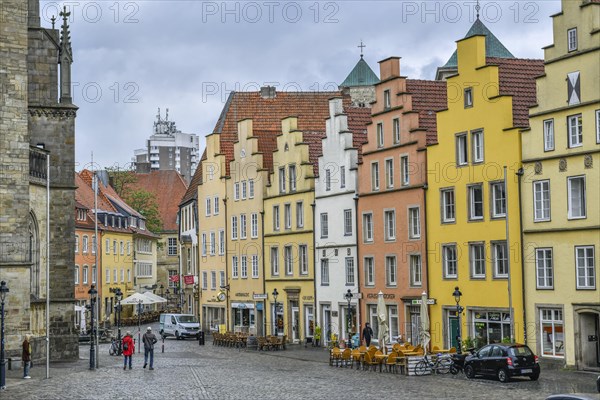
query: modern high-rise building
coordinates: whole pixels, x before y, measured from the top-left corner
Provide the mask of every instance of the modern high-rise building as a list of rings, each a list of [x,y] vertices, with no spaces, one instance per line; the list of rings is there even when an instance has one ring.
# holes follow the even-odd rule
[[[180,173],[187,184],[189,184],[197,166],[198,162],[199,135],[183,133],[177,129],[175,122],[168,120],[168,108],[164,118],[162,120],[159,107],[156,121],[154,122],[153,133],[147,141],[145,149],[138,149],[134,151],[133,161],[135,165],[136,172],[141,173],[147,173],[151,171],[164,170],[175,170]]]

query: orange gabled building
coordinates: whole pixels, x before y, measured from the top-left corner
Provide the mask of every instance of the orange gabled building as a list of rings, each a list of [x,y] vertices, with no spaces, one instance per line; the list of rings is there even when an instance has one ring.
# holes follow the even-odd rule
[[[389,335],[392,340],[399,336],[405,340],[415,342],[418,336],[419,305],[412,305],[427,288],[427,277],[425,227],[426,164],[426,145],[436,142],[436,112],[446,108],[446,83],[441,81],[410,80],[400,75],[399,57],[391,57],[380,62],[380,82],[376,86],[376,100],[372,105],[372,121],[368,128],[368,142],[363,147],[363,157],[358,169],[358,216],[359,232],[358,236],[362,324],[369,322],[377,339],[378,333],[377,300],[379,291],[383,292],[387,308]]]

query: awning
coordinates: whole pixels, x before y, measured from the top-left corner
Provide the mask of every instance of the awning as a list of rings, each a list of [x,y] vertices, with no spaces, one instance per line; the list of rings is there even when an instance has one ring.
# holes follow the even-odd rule
[[[235,302],[231,304],[232,309],[233,308],[242,309],[254,309],[254,303],[235,303]]]

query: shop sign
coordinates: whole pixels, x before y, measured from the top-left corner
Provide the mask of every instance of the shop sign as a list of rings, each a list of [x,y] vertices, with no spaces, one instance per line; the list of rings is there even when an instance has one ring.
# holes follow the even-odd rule
[[[422,300],[420,299],[413,299],[411,303],[413,305],[420,305],[422,304]],[[432,305],[436,304],[436,299],[430,298],[428,298],[427,301],[427,305]]]
[[[256,300],[263,300],[268,298],[268,295],[265,293],[262,293],[258,294],[253,294],[253,299]]]
[[[249,294],[250,293],[236,293],[235,296],[238,297],[250,297]]]
[[[303,296],[303,298],[302,299],[307,301],[314,300],[314,296]]]
[[[368,294],[367,295],[367,299],[376,299],[378,298],[378,294],[376,293],[370,293]],[[383,294],[383,298],[386,299],[395,299],[395,294]]]

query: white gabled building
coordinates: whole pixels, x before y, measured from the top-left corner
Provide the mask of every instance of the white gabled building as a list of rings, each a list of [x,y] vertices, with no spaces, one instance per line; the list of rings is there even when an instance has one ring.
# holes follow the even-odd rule
[[[325,345],[330,341],[332,333],[341,339],[348,339],[348,323],[350,322],[350,332],[355,333],[359,331],[358,302],[359,273],[357,252],[356,205],[357,164],[359,159],[360,148],[366,140],[366,125],[370,118],[370,108],[343,107],[349,103],[348,98],[337,97],[329,101],[330,116],[326,123],[326,136],[322,141],[322,155],[318,157],[319,169],[319,177],[315,186],[315,281],[318,312],[317,322],[321,329],[321,344]],[[348,303],[345,296],[349,289],[352,294],[350,318],[348,311]]]

